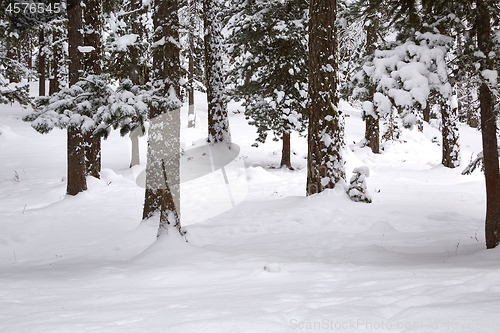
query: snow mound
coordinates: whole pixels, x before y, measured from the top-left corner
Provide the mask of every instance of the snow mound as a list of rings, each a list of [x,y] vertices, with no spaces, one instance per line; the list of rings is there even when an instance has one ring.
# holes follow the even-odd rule
[[[369,228],[365,231],[364,230],[363,234],[374,235],[394,233],[398,232],[392,225],[384,221],[377,221]]]
[[[5,125],[0,125],[0,143],[1,143],[7,140],[16,138],[20,136],[13,132],[12,131],[10,127]]]
[[[248,182],[255,183],[262,183],[273,182],[282,181],[283,179],[274,175],[267,171],[263,168],[259,166],[257,167],[249,167],[246,172]]]

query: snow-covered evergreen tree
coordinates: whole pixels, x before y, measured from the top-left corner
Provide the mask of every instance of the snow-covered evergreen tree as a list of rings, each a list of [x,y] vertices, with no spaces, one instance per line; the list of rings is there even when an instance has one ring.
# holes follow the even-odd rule
[[[351,199],[356,202],[360,202],[371,203],[372,201],[371,197],[367,191],[366,177],[369,177],[369,170],[365,165],[360,167],[356,167],[353,171],[353,175],[350,180],[350,183],[348,188],[347,193]]]
[[[360,88],[354,91],[361,96],[370,96],[367,92],[370,86],[375,87],[376,91],[372,100],[366,100],[363,105],[364,112],[375,117],[392,117],[395,108],[398,112],[404,127],[411,128],[420,122],[421,115],[429,100],[432,90],[438,95],[437,101],[441,109],[443,124],[443,165],[453,168],[459,165],[460,155],[456,110],[453,106],[452,101],[453,92],[449,79],[450,69],[446,58],[448,50],[453,44],[453,39],[442,34],[430,33],[416,33],[415,38],[404,43],[399,43],[385,50],[377,50],[371,60],[365,63],[362,70],[357,74],[356,79]]]
[[[304,0],[290,0],[285,2],[281,1],[271,1],[264,3],[242,2],[237,12],[230,20],[228,26],[232,33],[229,40],[233,69],[229,79],[234,83],[233,98],[244,100],[245,115],[251,124],[257,127],[257,142],[265,142],[270,130],[276,142],[281,136],[283,143],[281,166],[291,168],[290,149],[290,133],[294,130],[301,132],[305,130],[306,120],[307,86],[307,16],[308,2]]]

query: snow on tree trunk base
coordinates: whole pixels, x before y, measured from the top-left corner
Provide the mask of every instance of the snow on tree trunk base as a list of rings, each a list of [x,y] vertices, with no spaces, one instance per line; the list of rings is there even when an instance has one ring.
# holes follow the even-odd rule
[[[354,174],[351,179],[347,193],[352,201],[359,202],[371,203],[372,201],[371,197],[367,191],[366,178],[369,177],[369,169],[365,165],[360,167],[356,167],[353,171]]]

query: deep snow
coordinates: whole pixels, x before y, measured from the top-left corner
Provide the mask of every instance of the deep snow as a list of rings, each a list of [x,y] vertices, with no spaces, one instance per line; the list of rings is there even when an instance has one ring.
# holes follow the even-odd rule
[[[462,150],[462,167],[452,170],[440,166],[440,146],[431,140],[440,133],[428,125],[423,133],[404,130],[402,142],[386,143],[382,154],[375,155],[353,143],[362,139],[364,128],[359,111],[344,104],[348,149],[346,171],[349,180],[355,167],[366,166],[371,170],[367,182],[373,204],[352,202],[343,191],[336,189],[305,198],[306,139],[292,137],[294,171],[278,169],[281,145],[271,141],[257,148],[251,147],[256,136],[255,129],[246,124],[241,106],[230,104],[230,123],[233,140],[241,149],[239,156],[226,169],[231,185],[229,192],[219,171],[182,184],[182,219],[188,231],[188,244],[172,234],[155,243],[157,225],[153,221],[140,224],[144,192],[135,181],[142,167],[129,168],[130,141],[114,133],[103,144],[103,165],[102,180],[88,178],[89,190],[75,197],[65,197],[65,132],[57,129],[47,135],[40,135],[19,119],[26,112],[16,106],[0,106],[0,332],[295,332],[497,332],[500,322],[500,250],[485,250],[484,229],[485,200],[483,175],[478,171],[470,176],[461,176],[461,170],[481,149],[480,133],[464,125],[460,126]],[[187,129],[187,108],[183,110],[183,140],[187,149],[206,135],[206,107],[200,94],[197,99],[197,129]],[[144,165],[146,140],[141,138],[141,154]]]

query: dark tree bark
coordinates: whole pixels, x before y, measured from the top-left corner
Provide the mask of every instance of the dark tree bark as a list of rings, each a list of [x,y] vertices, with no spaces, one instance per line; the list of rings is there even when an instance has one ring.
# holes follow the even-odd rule
[[[60,32],[55,28],[52,33],[52,54],[50,74],[49,85],[49,95],[52,95],[59,91],[61,87],[61,82],[63,79],[61,71],[61,61],[64,61],[63,43]]]
[[[15,61],[19,61],[18,52],[20,49],[18,40],[15,40],[13,36],[7,36],[6,41],[6,54],[7,58]],[[21,77],[19,75],[18,71],[7,68],[5,74],[11,83],[17,83],[21,81]]]
[[[364,114],[365,126],[365,141],[367,146],[371,148],[372,152],[376,154],[380,153],[380,136],[379,119],[378,115],[375,117],[369,114]],[[366,39],[367,43],[366,50],[367,54],[373,54],[377,48],[377,39],[378,41],[377,33],[378,23],[376,15],[368,15],[365,27],[366,31]],[[369,87],[369,94],[372,101],[374,95],[376,91],[376,87]],[[373,0],[370,0],[370,7],[374,8]]]
[[[45,67],[46,63],[46,58],[44,53],[45,41],[45,34],[44,29],[41,25],[39,28],[39,47],[38,62],[39,84],[39,96],[45,96],[46,92],[45,86],[46,76],[46,71]]]
[[[153,61],[153,86],[155,90],[155,102],[151,104],[149,112],[150,126],[148,145],[148,159],[146,171],[146,182],[145,201],[143,213],[143,219],[147,219],[160,212],[160,220],[158,238],[173,228],[182,235],[180,221],[180,109],[181,104],[179,99],[180,93],[179,81],[180,77],[179,40],[178,0],[155,0],[154,5],[153,21],[155,32],[154,36]]]
[[[430,112],[431,108],[430,101],[427,101],[427,103],[424,109],[423,110],[423,120],[428,123],[430,122]]]
[[[101,68],[101,53],[102,48],[100,38],[101,40],[101,34],[102,24],[100,18],[102,9],[100,0],[84,0],[85,5],[84,14],[85,26],[84,33],[84,45],[92,47],[93,50],[85,53],[83,61],[84,75],[100,75],[102,71]],[[87,174],[96,178],[100,178],[101,164],[101,138],[93,136],[91,131],[84,134],[85,148],[86,170]],[[98,110],[93,110],[90,112],[95,112]],[[90,113],[88,116],[92,116]]]
[[[500,173],[499,169],[496,115],[494,111],[494,104],[493,95],[486,82],[483,82],[479,89],[479,93],[481,116],[481,125],[483,149],[484,158],[483,162],[486,186],[486,212],[485,229],[486,245],[488,249],[495,248],[500,242]],[[487,3],[483,0],[477,0],[477,37],[479,50],[487,56],[481,60],[481,70],[493,70],[493,62],[489,55],[492,49],[493,40],[492,42],[491,15]]]
[[[284,167],[284,166],[291,170],[293,170],[293,168],[291,164],[291,144],[290,133],[289,131],[285,131],[284,133],[283,131],[282,142],[282,151],[281,158],[280,167]]]
[[[344,163],[342,152],[344,145],[344,129],[342,112],[338,108],[339,99],[337,93],[338,77],[337,73],[338,69],[337,34],[334,22],[336,21],[336,0],[310,0],[309,46],[309,96],[308,113],[309,117],[308,140],[308,167],[306,191],[308,195],[321,192],[326,188],[334,188],[337,182],[345,179]]]
[[[220,9],[218,0],[203,0],[203,14],[205,34],[204,41],[205,51],[205,69],[207,90],[208,110],[208,142],[212,144],[222,142],[231,143],[231,137],[230,135],[224,84],[221,51],[221,27],[218,15]]]
[[[69,127],[67,131],[67,194],[71,195],[75,195],[87,189],[85,174],[85,159],[83,133],[79,128]],[[68,46],[70,62],[69,67],[69,84],[72,85],[79,81],[82,70],[82,63],[81,54],[77,47],[83,45],[83,38],[81,31],[83,27],[81,2],[78,0],[68,0],[67,7],[69,24],[68,29]]]

